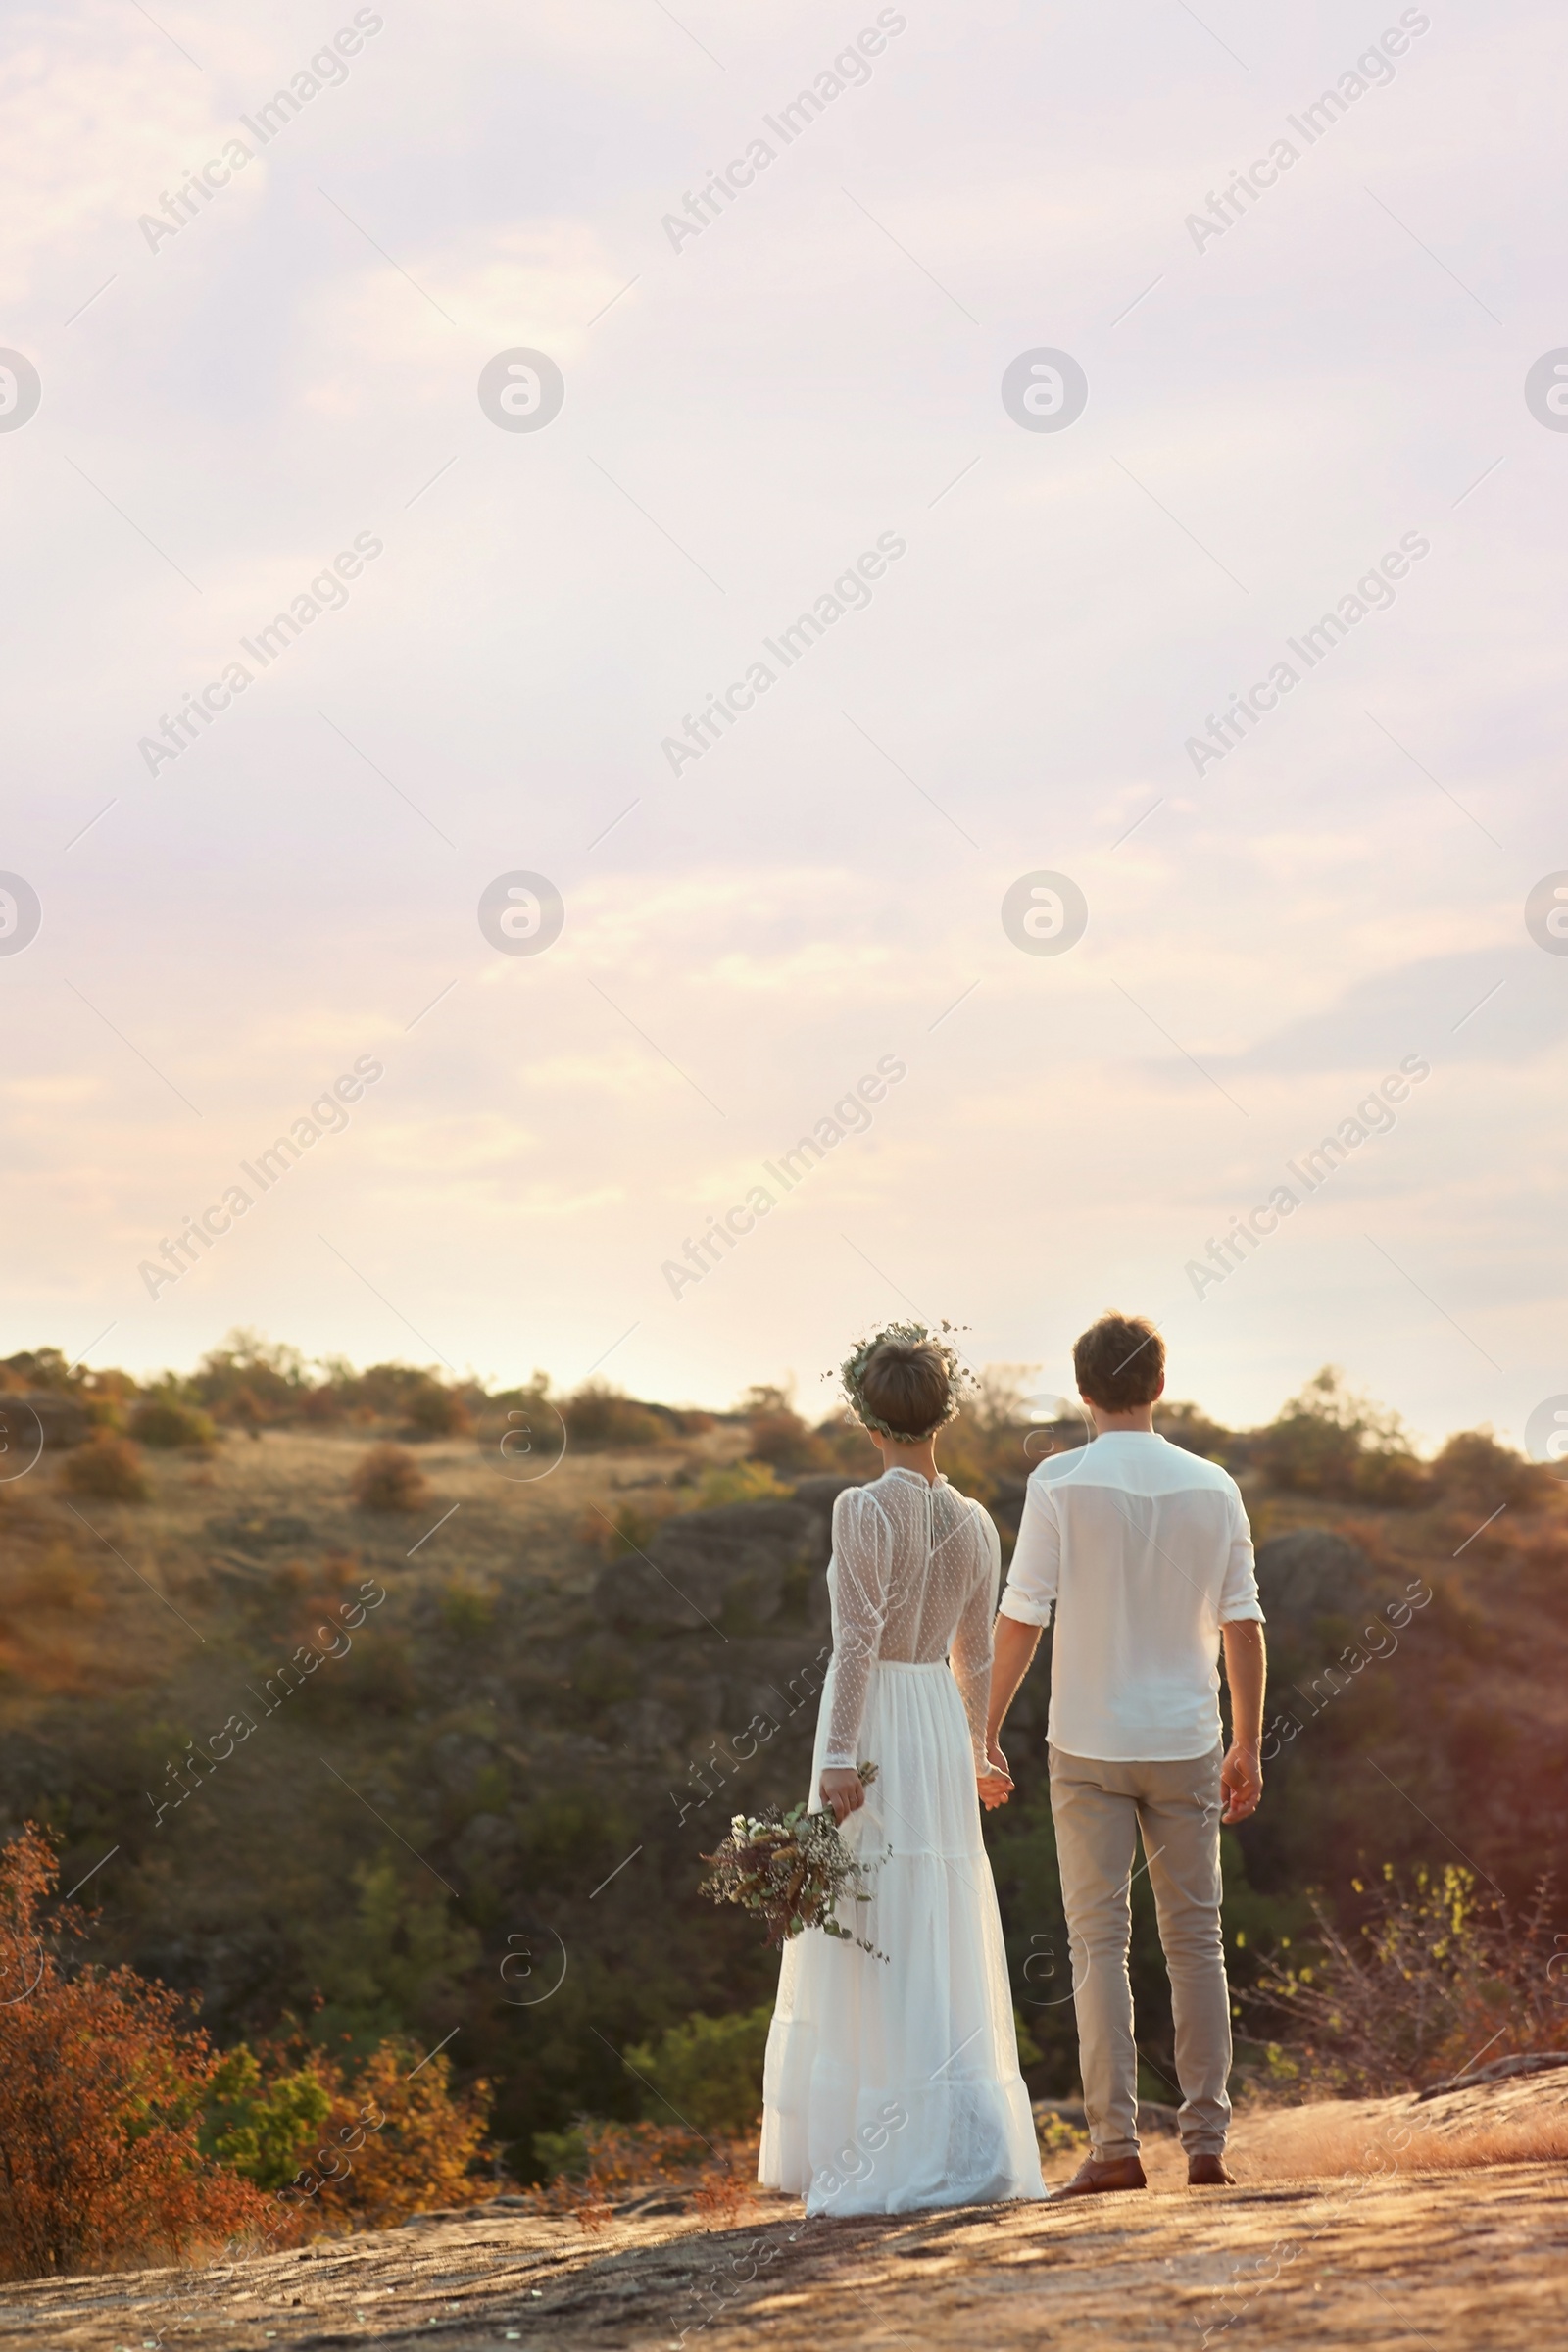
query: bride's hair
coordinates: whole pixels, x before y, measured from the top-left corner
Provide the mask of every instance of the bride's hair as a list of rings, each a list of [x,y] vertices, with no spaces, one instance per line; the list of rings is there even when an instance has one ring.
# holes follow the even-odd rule
[[[859,1396],[868,1426],[880,1427],[886,1435],[916,1442],[930,1436],[951,1417],[954,1407],[948,1357],[935,1341],[925,1338],[918,1340],[882,1339],[869,1353],[859,1377]]]

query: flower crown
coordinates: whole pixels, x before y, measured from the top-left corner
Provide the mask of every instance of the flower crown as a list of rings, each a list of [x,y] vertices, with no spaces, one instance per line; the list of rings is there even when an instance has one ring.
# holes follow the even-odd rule
[[[901,1443],[917,1443],[931,1436],[958,1413],[962,1388],[970,1377],[962,1368],[957,1348],[919,1322],[897,1322],[887,1325],[862,1341],[843,1363],[840,1373],[851,1407],[862,1426]],[[863,1394],[863,1377],[869,1360],[876,1349],[888,1342],[906,1344],[928,1343],[941,1358],[947,1374],[949,1393],[945,1407],[927,1429],[915,1433],[896,1430],[870,1410]],[[941,1328],[944,1333],[956,1328],[945,1321]]]

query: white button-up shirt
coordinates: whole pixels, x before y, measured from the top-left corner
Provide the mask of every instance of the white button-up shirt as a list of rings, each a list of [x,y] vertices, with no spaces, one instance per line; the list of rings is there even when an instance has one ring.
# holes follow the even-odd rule
[[[1261,1622],[1250,1527],[1239,1490],[1226,1470],[1151,1433],[1112,1430],[1084,1446],[1042,1462],[1029,1479],[1021,1527],[1001,1606],[1001,1614],[1043,1627],[1055,1615],[1048,1738],[1073,1756],[1110,1761],[1179,1759],[1205,1755],[1220,1738],[1218,1654],[1220,1626],[1243,1618]]]

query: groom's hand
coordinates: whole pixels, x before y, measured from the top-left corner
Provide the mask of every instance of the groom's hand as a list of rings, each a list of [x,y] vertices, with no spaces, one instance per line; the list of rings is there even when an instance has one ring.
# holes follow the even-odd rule
[[[977,1786],[981,1803],[988,1810],[997,1808],[1008,1801],[1014,1786],[1005,1757],[998,1742],[994,1740],[987,1742],[986,1759],[992,1770],[986,1775],[977,1775]]]
[[[1249,1818],[1254,1813],[1261,1798],[1263,1786],[1258,1747],[1232,1743],[1222,1763],[1220,1779],[1225,1804],[1221,1817],[1222,1824],[1230,1825]]]
[[[864,1788],[858,1770],[843,1768],[828,1768],[821,1774],[820,1788],[823,1801],[833,1812],[836,1826],[841,1827],[850,1813],[864,1805]]]

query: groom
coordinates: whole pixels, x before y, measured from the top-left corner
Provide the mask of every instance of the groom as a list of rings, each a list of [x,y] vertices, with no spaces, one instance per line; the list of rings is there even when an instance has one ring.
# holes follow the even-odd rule
[[[1045,1461],[1033,1472],[996,1631],[987,1755],[1004,1776],[1000,1730],[1055,1605],[1048,1740],[1052,1803],[1071,1951],[1090,2157],[1055,2199],[1145,2187],[1137,2129],[1137,2057],[1127,1961],[1136,1837],[1141,1835],[1172,1990],[1181,2131],[1191,2185],[1225,2184],[1232,2031],[1220,1917],[1219,1826],[1248,1819],[1258,1806],[1265,1655],[1250,1528],[1239,1491],[1226,1471],[1154,1434],[1152,1411],[1164,1387],[1164,1343],[1147,1319],[1105,1314],[1074,1345],[1074,1372],[1097,1434],[1093,1443]],[[1232,1700],[1232,1743],[1222,1743],[1216,1659],[1222,1642]]]

